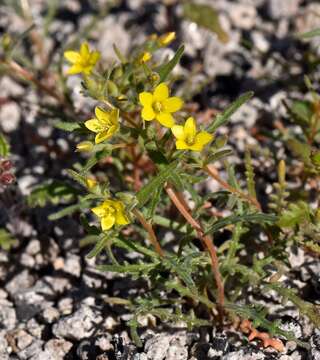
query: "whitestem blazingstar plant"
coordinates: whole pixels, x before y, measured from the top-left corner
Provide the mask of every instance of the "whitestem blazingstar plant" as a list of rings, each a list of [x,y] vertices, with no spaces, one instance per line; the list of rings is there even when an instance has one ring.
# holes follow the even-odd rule
[[[95,245],[88,257],[98,256],[104,249],[108,255],[108,263],[98,269],[145,278],[148,285],[142,296],[120,300],[132,310],[132,318],[129,322],[133,339],[139,344],[138,328],[140,315],[152,314],[164,322],[183,322],[190,327],[214,324],[217,320],[221,325],[243,320],[241,328],[254,334],[263,341],[264,346],[271,346],[281,351],[283,347],[282,341],[272,338],[280,336],[299,342],[292,334],[284,331],[275,323],[266,319],[264,308],[251,306],[245,297],[246,291],[275,291],[289,299],[319,327],[320,319],[312,304],[297,299],[296,295],[277,281],[287,257],[286,249],[292,232],[300,242],[302,233],[314,239],[319,235],[319,214],[303,202],[288,206],[288,193],[286,185],[286,164],[280,161],[275,193],[271,197],[270,209],[266,214],[256,195],[254,171],[249,151],[245,156],[247,190],[243,188],[235,175],[235,168],[226,159],[232,152],[226,145],[227,139],[219,134],[219,127],[225,124],[236,110],[254,95],[250,92],[244,94],[208,123],[200,124],[197,114],[189,112],[183,100],[189,94],[173,95],[176,91],[171,74],[183,54],[182,45],[171,59],[158,63],[156,54],[175,39],[175,32],[160,36],[152,35],[126,57],[114,46],[118,61],[108,68],[101,64],[96,68],[101,53],[90,49],[87,43],[81,44],[79,52],[68,50],[63,55],[72,65],[67,71],[68,75],[79,74],[82,78],[84,95],[97,101],[91,115],[76,123],[60,123],[58,127],[73,131],[78,140],[76,149],[87,161],[82,165],[77,164],[69,173],[82,187],[83,194],[76,197],[80,189],[75,189],[69,199],[77,202],[50,217],[54,220],[78,210],[84,213],[81,219],[89,235],[83,242],[94,241]],[[217,182],[223,191],[204,194],[201,190],[204,182],[210,179]],[[221,229],[228,229],[230,236],[218,249],[214,237],[219,237]],[[223,179],[214,163],[223,159],[229,179]],[[308,167],[317,172],[317,155],[311,147]],[[263,337],[253,326],[250,319],[272,335]],[[175,235],[170,243],[163,239],[164,228]],[[112,253],[115,247],[122,249],[122,262]],[[257,243],[258,233],[268,239],[268,245]],[[220,206],[231,213],[226,217],[215,210]],[[257,257],[258,248],[263,248],[263,257]],[[248,260],[239,254],[245,248]],[[311,131],[307,135],[314,140],[315,133]],[[270,279],[270,271],[277,273]],[[317,244],[311,243],[314,250]],[[301,220],[305,226],[299,226]],[[137,256],[130,256],[133,251]]]

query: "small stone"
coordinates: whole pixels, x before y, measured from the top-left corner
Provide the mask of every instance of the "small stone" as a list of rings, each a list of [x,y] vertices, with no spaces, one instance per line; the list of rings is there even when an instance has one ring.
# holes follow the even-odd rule
[[[35,255],[40,252],[41,248],[41,246],[40,241],[36,239],[32,239],[27,246],[25,250],[28,255]]]
[[[15,337],[17,341],[17,347],[21,350],[22,350],[29,346],[33,341],[33,337],[25,331],[24,330],[20,330],[16,333]]]
[[[320,360],[320,330],[316,329],[310,339],[310,348],[309,352],[310,356],[310,360]]]
[[[100,336],[102,337],[98,337],[95,343],[95,345],[101,349],[103,351],[108,351],[113,349],[113,345],[111,343],[111,339],[109,339],[105,336]]]
[[[293,333],[296,338],[298,339],[302,337],[302,327],[300,323],[297,320],[290,316],[286,315],[281,318],[281,324],[278,326],[284,331]]]
[[[230,8],[228,13],[231,19],[231,20],[235,27],[246,30],[250,30],[254,27],[257,20],[257,12],[255,6],[249,4],[235,3],[234,4],[230,4]]]
[[[31,287],[34,283],[34,277],[30,275],[29,271],[27,270],[23,270],[23,271],[14,277],[6,284],[5,288],[9,293],[11,296],[15,296],[16,294],[25,290]]]
[[[53,325],[53,334],[59,338],[64,338],[72,340],[81,340],[90,336],[91,336],[95,329],[96,324],[101,323],[102,319],[101,315],[96,311],[85,305],[83,305],[74,313],[64,318],[61,318],[57,323]]]
[[[295,16],[298,13],[301,0],[288,0],[284,1],[274,0],[269,0],[265,3],[267,3],[269,16],[273,19],[277,20],[283,17],[287,17],[287,18]]]
[[[73,299],[69,297],[61,299],[58,303],[58,306],[59,310],[63,315],[67,315],[71,314],[71,313],[73,309]]]
[[[21,114],[19,106],[15,103],[14,102],[10,102],[8,103],[3,104],[0,108],[0,120],[1,126],[4,131],[5,132],[9,133],[15,131],[18,127],[20,120]]]
[[[18,353],[19,359],[24,360],[32,360],[37,359],[41,360],[39,358],[35,357],[38,356],[42,351],[42,347],[44,343],[42,340],[36,339],[38,340],[33,341],[31,345],[26,348]],[[44,360],[45,359],[41,359],[42,360]]]
[[[43,330],[44,330],[45,325],[41,325],[34,319],[36,318],[31,318],[27,323],[26,327],[29,333],[35,337],[41,339]]]
[[[78,255],[77,255],[72,254],[68,255],[63,268],[64,271],[76,277],[79,277],[81,273],[81,269],[80,258]]]
[[[50,324],[57,320],[58,319],[60,315],[59,311],[56,308],[50,307],[48,308],[47,308],[43,311],[42,316],[45,322]]]
[[[3,327],[8,330],[11,330],[15,328],[17,319],[16,316],[16,312],[12,303],[6,299],[0,299],[0,321],[1,327]]]
[[[157,334],[152,338],[146,341],[145,347],[145,351],[148,359],[157,360],[164,360],[162,359],[171,360],[188,360],[188,353],[186,345],[186,334],[183,332],[176,335],[164,334]]]
[[[51,339],[46,343],[45,347],[45,351],[47,351],[53,358],[54,359],[58,360],[59,359],[63,359],[65,355],[69,352],[73,345],[72,343],[62,339]]]

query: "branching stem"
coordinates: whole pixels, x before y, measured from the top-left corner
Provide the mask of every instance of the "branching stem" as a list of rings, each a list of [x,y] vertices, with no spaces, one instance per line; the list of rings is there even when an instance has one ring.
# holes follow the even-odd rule
[[[224,288],[221,274],[220,273],[218,259],[216,250],[212,240],[209,236],[205,235],[201,225],[199,221],[195,220],[192,215],[186,202],[181,193],[176,192],[171,185],[166,185],[165,189],[172,202],[174,203],[176,207],[183,216],[188,223],[193,227],[197,234],[200,239],[209,252],[211,259],[211,264],[218,292],[218,299],[217,301],[219,314],[221,322],[223,318],[224,296]]]
[[[139,210],[135,209],[132,211],[134,215],[135,215],[149,235],[150,242],[151,242],[158,254],[162,257],[164,256],[164,253],[161,247],[153,229],[150,223],[147,222],[147,221]]]
[[[251,204],[257,209],[262,212],[261,206],[257,199],[233,187],[225,181],[220,177],[217,170],[211,165],[207,165],[202,169],[207,173],[215,180],[225,189],[232,193],[237,195],[243,199],[247,202]]]

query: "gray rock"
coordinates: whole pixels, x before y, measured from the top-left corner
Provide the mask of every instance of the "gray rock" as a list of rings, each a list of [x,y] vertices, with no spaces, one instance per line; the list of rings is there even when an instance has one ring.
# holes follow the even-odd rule
[[[269,16],[273,19],[279,19],[283,17],[292,17],[296,15],[298,13],[301,0],[288,0],[284,1],[274,0],[267,0],[266,2],[268,10]]]
[[[66,317],[60,319],[57,323],[53,325],[53,334],[59,338],[63,338],[73,340],[80,340],[89,337],[94,331],[97,324],[101,323],[102,319],[101,315],[96,311],[92,310],[89,306],[83,305],[74,313]]]
[[[6,336],[6,331],[0,331],[0,359],[3,360],[9,360],[9,353],[10,351],[8,343],[5,336]]]
[[[15,335],[17,347],[21,350],[23,350],[29,346],[30,346],[33,341],[33,337],[28,333],[24,330],[20,329],[22,330],[18,330],[18,331]]]
[[[45,326],[38,323],[35,319],[36,318],[31,318],[27,323],[26,327],[29,333],[35,337],[39,339],[41,339],[43,331]]]
[[[36,339],[38,340],[33,341],[31,345],[26,348],[18,353],[19,359],[24,360],[33,360],[38,359],[40,360],[40,358],[36,357],[40,354],[41,354],[44,342],[42,340]]]
[[[161,360],[165,359],[170,360],[188,360],[188,352],[186,344],[187,341],[185,332],[180,332],[174,335],[163,333],[165,334],[157,334],[152,338],[146,341],[145,347],[145,351],[148,359],[153,360]]]
[[[34,284],[34,277],[30,274],[28,270],[24,270],[15,276],[6,284],[5,288],[9,293],[13,297],[20,292],[24,291],[29,288]]]
[[[47,323],[51,324],[52,323],[58,319],[60,315],[59,311],[55,308],[54,307],[50,307],[48,308],[47,308],[43,311],[42,316],[43,320]]]
[[[246,348],[242,348],[235,351],[229,353],[225,355],[220,359],[223,360],[265,360],[269,359],[267,357],[262,351],[254,349]]]
[[[79,277],[81,273],[81,269],[80,258],[78,255],[73,254],[69,254],[68,256],[67,254],[67,258],[65,261],[63,270],[68,273],[74,276]]]
[[[310,339],[310,350],[309,352],[310,360],[320,360],[320,330],[316,329]]]
[[[15,328],[17,319],[16,316],[16,312],[12,303],[6,299],[0,299],[0,323],[2,327],[3,327],[7,330],[11,330]]]
[[[235,27],[246,30],[251,30],[255,25],[256,21],[258,21],[256,8],[253,5],[240,3],[232,3],[234,4],[230,4],[229,15],[231,19],[231,20]]]
[[[17,130],[20,121],[21,115],[21,111],[19,107],[16,103],[12,102],[11,102],[3,104],[0,108],[0,121],[2,129],[6,132],[9,133],[14,131]]]

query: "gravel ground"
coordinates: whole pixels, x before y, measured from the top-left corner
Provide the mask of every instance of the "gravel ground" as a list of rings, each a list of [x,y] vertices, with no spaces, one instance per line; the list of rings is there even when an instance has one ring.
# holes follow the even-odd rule
[[[138,348],[131,342],[125,322],[131,317],[124,308],[108,303],[108,296],[127,296],[137,293],[141,283],[109,273],[101,273],[95,269],[96,259],[86,259],[87,249],[79,248],[79,241],[84,235],[76,216],[48,223],[47,216],[57,209],[52,206],[30,210],[26,203],[26,198],[35,184],[47,179],[63,179],[65,174],[61,172],[61,161],[64,168],[70,167],[74,159],[72,139],[67,141],[65,133],[52,127],[40,110],[38,94],[34,88],[3,75],[0,79],[0,128],[10,139],[17,183],[0,194],[0,227],[6,226],[19,242],[10,252],[0,251],[0,359],[44,360],[83,359],[185,360],[189,359],[256,360],[264,359],[295,360],[320,360],[320,332],[304,320],[299,319],[298,312],[288,305],[277,309],[276,304],[269,310],[282,319],[284,328],[293,331],[298,338],[310,343],[310,351],[304,350],[292,342],[285,342],[285,352],[280,354],[271,349],[262,349],[255,341],[249,344],[245,337],[235,331],[218,331],[213,327],[188,332],[184,327],[172,329],[162,326],[151,327],[150,318],[140,319],[145,325],[141,332],[143,348]],[[173,1],[126,0],[114,7],[109,15],[96,23],[90,35],[90,42],[101,51],[106,61],[112,61],[112,43],[117,43],[123,52],[129,51],[133,43],[143,41],[145,36],[154,32],[177,31],[178,42],[186,43],[186,53],[176,73],[184,74],[195,73],[190,91],[201,89],[193,100],[200,104],[200,110],[207,107],[221,109],[238,95],[249,90],[255,91],[255,97],[234,116],[230,125],[221,131],[229,134],[231,144],[241,159],[245,145],[258,143],[254,133],[271,129],[275,120],[285,116],[282,100],[293,95],[302,97],[303,75],[307,70],[304,55],[307,51],[319,55],[319,40],[313,40],[307,44],[297,41],[292,34],[320,27],[320,3],[316,1],[288,0],[215,0],[214,5],[220,13],[221,23],[230,36],[229,44],[221,44],[213,34],[182,18],[179,5],[170,5]],[[58,46],[68,43],[95,16],[95,5],[103,2],[69,0],[61,3],[59,10],[49,27],[45,46],[52,55]],[[305,291],[313,301],[319,300],[319,262],[299,250],[289,256],[295,270],[295,284]],[[0,4],[0,31],[22,32],[26,26],[10,7]],[[254,156],[258,182],[263,189],[275,179],[269,169],[275,166],[260,156]],[[79,95],[79,79],[73,76],[69,81],[77,108],[91,109],[93,103]],[[31,0],[34,18],[41,23],[46,1]],[[271,303],[276,299],[262,298],[260,302]],[[261,146],[269,146],[269,139],[262,139]],[[281,146],[276,144],[276,151],[282,152]],[[249,50],[244,43],[250,43],[253,49]],[[208,182],[208,189],[216,185]],[[212,0],[201,1],[212,5]]]

